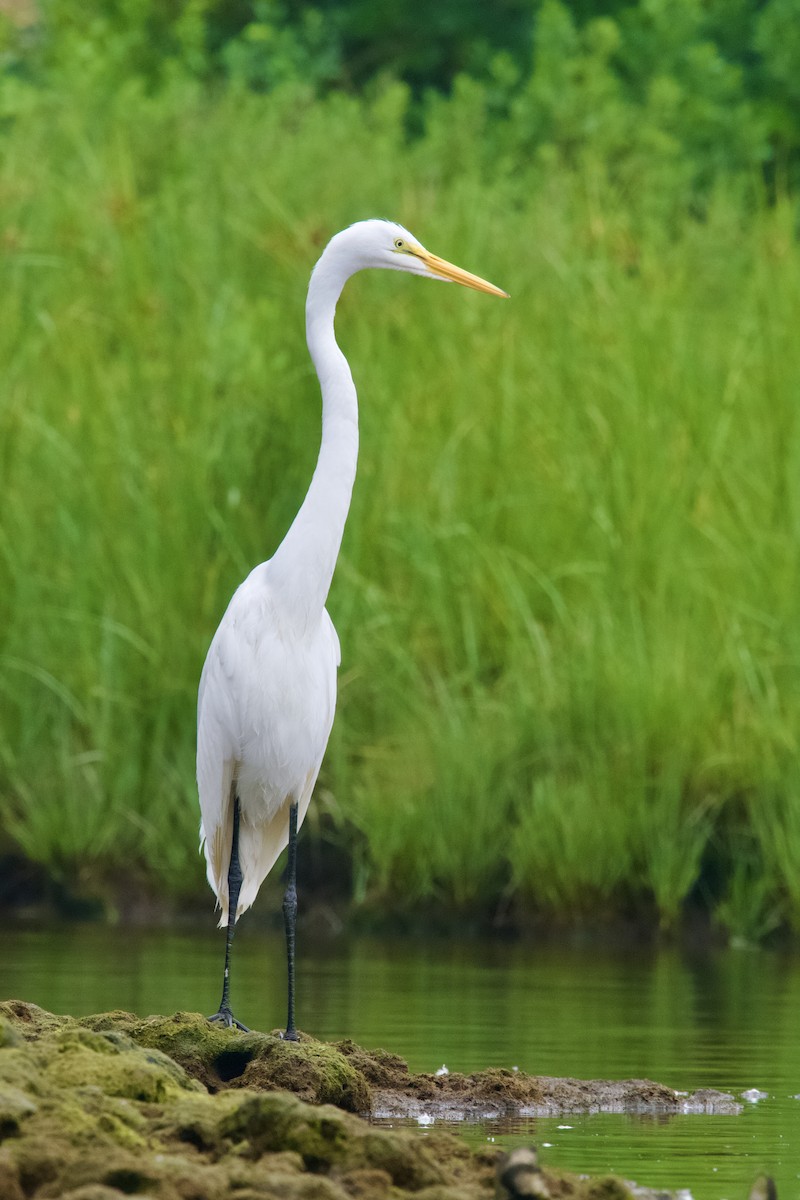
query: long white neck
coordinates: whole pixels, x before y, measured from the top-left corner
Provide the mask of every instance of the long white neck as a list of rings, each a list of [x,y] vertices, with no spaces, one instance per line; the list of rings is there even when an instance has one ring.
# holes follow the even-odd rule
[[[331,584],[349,508],[356,471],[358,451],[358,417],[357,396],[349,366],[336,341],[334,330],[335,307],[350,271],[343,270],[336,254],[325,252],[317,264],[310,280],[306,308],[306,330],[308,347],[319,380],[322,397],[322,439],[315,471],[303,504],[270,563],[270,582],[286,619],[303,630],[320,618]]]

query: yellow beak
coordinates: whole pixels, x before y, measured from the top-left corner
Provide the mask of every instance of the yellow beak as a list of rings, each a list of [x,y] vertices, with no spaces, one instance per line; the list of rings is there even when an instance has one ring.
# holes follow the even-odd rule
[[[430,271],[444,279],[449,280],[470,288],[500,297],[509,298],[509,294],[491,283],[452,264],[420,247],[415,247],[413,253],[427,266]]]

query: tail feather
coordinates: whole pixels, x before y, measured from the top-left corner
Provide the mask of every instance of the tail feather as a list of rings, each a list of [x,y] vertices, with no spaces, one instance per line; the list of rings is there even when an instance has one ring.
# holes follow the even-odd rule
[[[227,904],[227,877],[231,856],[233,821],[232,817],[236,783],[233,762],[229,761],[223,765],[221,777],[213,788],[201,789],[201,811],[204,807],[203,802],[204,795],[213,794],[224,798],[219,812],[213,812],[213,823],[206,820],[207,813],[201,818],[200,831],[200,848],[205,854],[207,865],[207,878],[210,886],[217,896],[218,905]]]
[[[261,885],[288,843],[289,831],[289,804],[285,803],[269,821],[250,825],[243,813],[239,828],[239,858],[243,879],[236,914],[237,920],[253,903]],[[221,911],[219,926],[224,927],[228,922],[228,891],[226,874],[224,885],[217,893]]]
[[[238,849],[242,880],[236,916],[237,918],[252,905],[264,880],[287,845],[289,838],[289,818],[291,797],[287,797],[271,818],[253,823],[248,820],[246,809],[242,808],[240,816]],[[232,846],[233,806],[237,784],[232,768],[226,790],[228,801],[210,837],[205,836],[201,825],[201,847],[205,843],[208,881],[217,898],[220,914],[219,927],[225,927],[228,922],[228,874]],[[316,780],[317,771],[309,774],[303,793],[298,803],[298,830],[306,816]]]

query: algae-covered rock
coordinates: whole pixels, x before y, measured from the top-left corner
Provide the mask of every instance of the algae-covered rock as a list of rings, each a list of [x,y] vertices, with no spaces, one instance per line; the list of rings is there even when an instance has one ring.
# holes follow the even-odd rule
[[[369,1084],[356,1066],[334,1046],[303,1035],[298,1042],[287,1042],[276,1034],[245,1033],[210,1022],[200,1014],[179,1012],[170,1017],[152,1016],[142,1020],[130,1014],[118,1013],[86,1018],[81,1024],[96,1032],[122,1034],[141,1046],[147,1046],[166,1055],[210,1091],[228,1088],[285,1089],[310,1102],[334,1104],[348,1111],[366,1113],[370,1111],[371,1099]]]
[[[46,1033],[58,1030],[77,1023],[73,1017],[55,1015],[32,1003],[14,1000],[0,1002],[0,1026],[4,1026],[9,1030],[9,1035],[18,1044],[22,1041],[37,1041]],[[0,1040],[0,1045],[6,1044]]]
[[[21,1122],[27,1117],[34,1114],[37,1110],[37,1105],[24,1091],[13,1086],[0,1084],[0,1141],[7,1137],[18,1134]]]
[[[25,1196],[22,1190],[18,1169],[7,1153],[0,1146],[0,1195],[5,1200],[25,1200]]]
[[[495,1195],[495,1166],[499,1152],[489,1148],[475,1152],[449,1133],[377,1127],[355,1114],[369,1110],[371,1094],[392,1094],[406,1104],[464,1103],[520,1105],[547,1093],[548,1082],[501,1071],[443,1078],[411,1075],[404,1061],[384,1051],[370,1053],[350,1042],[332,1046],[304,1036],[295,1044],[274,1035],[227,1030],[189,1012],[143,1019],[129,1013],[108,1013],[80,1020],[55,1016],[33,1005],[13,1001],[0,1004],[0,1200],[231,1200],[437,1200],[488,1200]],[[579,1200],[628,1200],[634,1193],[616,1177],[588,1180],[541,1168],[540,1174],[548,1195]],[[620,1086],[622,1093],[662,1101],[668,1089],[634,1082]],[[562,1080],[569,1102],[585,1101],[590,1084]]]
[[[22,1044],[24,1039],[21,1034],[17,1031],[9,1018],[5,1016],[0,1016],[0,1048],[12,1046],[18,1046]]]
[[[133,1040],[117,1033],[101,1034],[86,1029],[69,1027],[48,1036],[50,1051],[45,1069],[45,1076],[49,1083],[64,1086],[97,1086],[105,1095],[143,1101],[162,1102],[179,1092],[198,1089],[200,1085],[166,1055],[156,1050],[143,1051]]]
[[[369,1088],[359,1071],[336,1049],[307,1038],[293,1045],[273,1036],[222,1030],[189,1013],[141,1020],[130,1014],[107,1014],[84,1021],[53,1016],[29,1004],[0,1004],[5,1033],[0,1053],[0,1196],[4,1200],[115,1200],[126,1195],[158,1200],[229,1200],[270,1200],[399,1200],[431,1185],[458,1185],[459,1200],[476,1200],[487,1195],[492,1173],[454,1138],[439,1134],[435,1146],[407,1131],[378,1130],[341,1107],[310,1103],[286,1091],[251,1090],[247,1083],[297,1089],[318,1099],[331,1094],[348,1107],[369,1107]]]

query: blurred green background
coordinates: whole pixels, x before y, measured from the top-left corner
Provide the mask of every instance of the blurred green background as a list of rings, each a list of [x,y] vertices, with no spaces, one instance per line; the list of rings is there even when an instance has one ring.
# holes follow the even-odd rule
[[[170,908],[210,902],[197,849],[193,706],[204,653],[233,588],[280,541],[308,485],[319,441],[319,394],[302,335],[305,287],[314,258],[337,228],[370,215],[398,219],[433,250],[509,290],[510,303],[374,271],[348,284],[336,326],[362,399],[362,451],[354,501],[329,605],[344,647],[338,718],[303,839],[307,889],[368,923],[442,918],[515,927],[632,920],[669,930],[696,916],[726,936],[750,940],[800,928],[800,423],[800,260],[797,189],[800,176],[800,0],[615,0],[404,3],[180,0],[4,0],[0,22],[0,869],[0,900],[14,905],[36,892],[122,914],[136,895]]]

